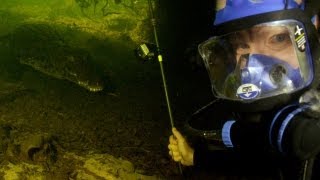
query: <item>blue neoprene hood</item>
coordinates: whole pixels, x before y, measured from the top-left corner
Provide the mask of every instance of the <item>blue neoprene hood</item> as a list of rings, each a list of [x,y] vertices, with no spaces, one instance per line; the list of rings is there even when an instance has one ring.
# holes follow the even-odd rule
[[[216,13],[216,17],[214,23],[214,25],[218,25],[229,21],[253,15],[259,14],[276,11],[281,10],[299,8],[303,10],[304,10],[304,6],[305,4],[303,3],[299,5],[293,0],[226,0],[226,6],[222,9],[217,11]]]

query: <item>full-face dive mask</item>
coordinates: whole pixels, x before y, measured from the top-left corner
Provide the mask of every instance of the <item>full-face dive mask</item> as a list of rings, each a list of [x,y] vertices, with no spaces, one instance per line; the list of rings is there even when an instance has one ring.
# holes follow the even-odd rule
[[[309,114],[310,110],[319,110],[319,93],[304,94],[309,88],[319,85],[320,73],[318,72],[320,47],[316,30],[306,9],[308,4],[303,0],[288,0],[284,1],[274,0],[217,0],[217,11],[214,29],[214,36],[199,45],[199,52],[203,59],[210,78],[213,92],[217,99],[206,106],[197,111],[189,121],[187,126],[190,130],[215,143],[222,141],[225,147],[243,147],[249,145],[248,149],[256,149],[264,140],[267,132],[269,144],[285,154],[293,154],[301,159],[305,159],[314,155],[320,148],[318,138],[319,130],[318,116],[316,122]],[[312,1],[317,4],[319,8],[319,1]],[[263,150],[266,146],[261,146]]]
[[[216,36],[212,37],[199,45],[199,52],[203,59],[210,78],[214,95],[218,98],[240,105],[256,104],[260,102],[275,101],[274,97],[282,98],[281,102],[289,101],[291,96],[298,97],[311,86],[315,79],[315,68],[318,60],[318,39],[316,39],[315,30],[310,18],[300,8],[295,1],[288,1],[290,9],[279,10],[286,7],[283,1],[272,1],[271,5],[268,1],[261,1],[254,3],[251,1],[232,1],[228,1],[221,13],[217,12],[217,18],[215,22],[215,32]],[[233,7],[233,11],[240,11],[236,6],[248,8],[247,14],[243,14],[231,13]],[[259,108],[256,110],[272,108],[275,102],[264,103],[265,108]],[[261,8],[259,13],[257,9],[249,9],[254,6]],[[259,106],[253,105],[253,109]]]
[[[203,43],[199,47],[200,54],[203,58],[211,79],[212,85],[218,96],[229,99],[236,100],[252,100],[264,98],[286,93],[291,93],[310,85],[313,79],[313,64],[309,46],[303,25],[297,21],[293,20],[281,20],[268,23],[264,23],[256,25],[251,28],[230,33],[222,36],[214,37]]]

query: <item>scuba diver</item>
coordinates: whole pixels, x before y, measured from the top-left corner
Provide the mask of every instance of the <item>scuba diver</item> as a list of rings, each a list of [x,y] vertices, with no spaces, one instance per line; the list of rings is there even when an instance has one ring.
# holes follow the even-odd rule
[[[277,179],[320,179],[320,116],[320,95],[318,91],[320,77],[320,47],[318,33],[319,20],[317,15],[320,8],[320,1],[314,0],[217,0],[214,27],[214,36],[199,45],[198,49],[210,77],[213,93],[216,99],[192,115],[186,126],[191,130],[200,132],[202,140],[198,142],[189,143],[182,133],[175,128],[171,129],[173,133],[169,138],[169,153],[173,160],[187,166],[210,168],[218,172],[223,172],[231,174],[244,174],[251,175],[258,174],[262,171],[276,174]],[[199,122],[205,122],[199,126]]]

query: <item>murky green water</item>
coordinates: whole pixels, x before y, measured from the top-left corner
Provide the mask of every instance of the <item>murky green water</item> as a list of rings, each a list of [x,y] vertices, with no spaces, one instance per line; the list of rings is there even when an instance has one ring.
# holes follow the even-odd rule
[[[18,174],[19,178],[30,178],[33,171],[45,178],[60,179],[77,178],[84,159],[70,160],[70,152],[86,158],[91,154],[110,154],[114,157],[132,161],[136,173],[144,175],[155,175],[159,177],[179,177],[177,166],[167,156],[167,139],[170,133],[170,126],[158,62],[141,62],[135,55],[134,50],[140,43],[154,43],[147,0],[57,0],[53,1],[17,0],[2,0],[0,8],[0,159],[3,163],[0,167],[0,173],[3,178],[9,171]],[[162,17],[157,24],[164,60],[164,64],[174,116],[178,125],[183,124],[188,114],[208,101],[205,95],[210,91],[205,80],[200,80],[205,74],[184,56],[183,52],[193,40],[186,40],[186,29],[182,35],[179,31],[185,27],[184,22],[179,21],[180,14],[173,9],[177,4],[171,6],[169,2],[152,1],[156,14]],[[193,83],[201,83],[196,87],[190,85]],[[26,164],[36,165],[28,168]],[[175,13],[179,16],[169,17]]]

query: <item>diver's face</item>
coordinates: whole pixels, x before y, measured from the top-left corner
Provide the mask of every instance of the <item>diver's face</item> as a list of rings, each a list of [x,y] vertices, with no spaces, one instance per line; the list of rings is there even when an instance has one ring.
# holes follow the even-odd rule
[[[258,54],[262,54],[268,56],[273,57],[286,62],[294,68],[298,68],[299,66],[297,58],[295,54],[291,39],[288,31],[285,27],[277,26],[278,27],[272,26],[257,26],[247,30],[241,31],[236,33],[232,43],[236,52],[236,58],[238,63],[242,55]],[[240,64],[241,68],[244,66]]]

